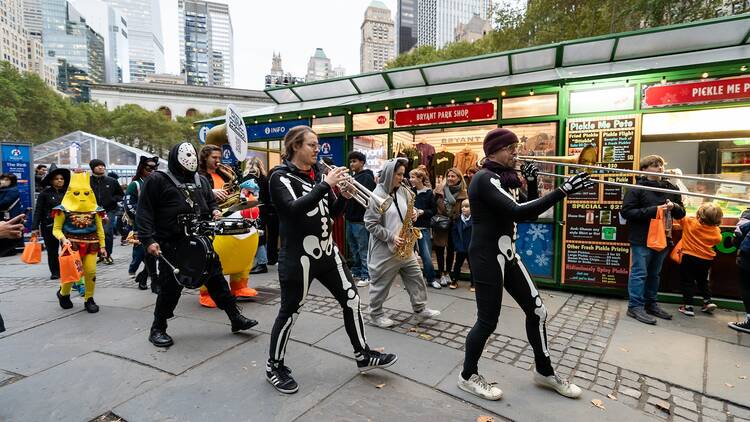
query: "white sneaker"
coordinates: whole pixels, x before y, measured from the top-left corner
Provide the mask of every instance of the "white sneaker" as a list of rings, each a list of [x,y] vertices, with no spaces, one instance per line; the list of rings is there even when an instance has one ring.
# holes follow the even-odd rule
[[[440,282],[441,286],[446,287],[450,282],[451,281],[449,276],[447,274],[443,274],[440,278]]]
[[[535,371],[534,374],[534,381],[540,385],[546,387],[553,389],[563,396],[571,398],[577,398],[581,396],[582,392],[581,388],[571,383],[566,379],[561,378],[556,374],[551,375],[546,377]]]
[[[427,308],[426,308],[419,312],[415,312],[414,315],[418,320],[423,321],[427,319],[433,318],[440,315],[441,313],[440,311]]]
[[[381,328],[387,328],[391,327],[396,324],[393,320],[384,315],[374,318],[373,317],[372,321],[375,325]]]
[[[362,279],[359,279],[356,283],[357,287],[365,287],[369,285],[370,285],[370,280],[366,278]]]
[[[464,380],[460,373],[457,385],[460,389],[485,399],[492,400],[499,400],[502,396],[503,393],[501,389],[486,381],[481,375],[475,374],[472,375],[469,380]]]

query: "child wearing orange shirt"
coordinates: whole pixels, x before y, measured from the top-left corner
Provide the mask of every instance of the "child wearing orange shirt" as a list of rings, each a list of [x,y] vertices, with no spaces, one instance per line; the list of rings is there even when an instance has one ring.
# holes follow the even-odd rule
[[[713,260],[716,254],[713,247],[721,242],[722,238],[719,226],[723,217],[723,213],[720,207],[713,203],[709,202],[701,205],[696,213],[696,217],[689,217],[678,220],[682,228],[682,257],[680,265],[680,272],[683,295],[683,305],[679,307],[679,312],[687,316],[694,316],[693,301],[694,290],[697,283],[699,294],[703,296],[703,305],[701,311],[711,313],[717,306],[712,302],[708,282],[708,274]]]

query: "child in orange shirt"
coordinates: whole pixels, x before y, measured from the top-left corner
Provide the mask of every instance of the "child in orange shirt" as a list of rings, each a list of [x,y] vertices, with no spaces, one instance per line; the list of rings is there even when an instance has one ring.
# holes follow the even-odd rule
[[[683,305],[679,307],[679,312],[688,316],[696,315],[692,306],[695,286],[697,283],[698,293],[703,296],[702,312],[712,313],[716,306],[711,300],[708,282],[708,274],[713,260],[716,254],[713,247],[721,242],[722,238],[719,226],[723,216],[723,212],[719,206],[710,202],[701,205],[696,213],[696,217],[689,217],[678,220],[682,227],[682,257],[680,265],[680,272],[683,295]]]

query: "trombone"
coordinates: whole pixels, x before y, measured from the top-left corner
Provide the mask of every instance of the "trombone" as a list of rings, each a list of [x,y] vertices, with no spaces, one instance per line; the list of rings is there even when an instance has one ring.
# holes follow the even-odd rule
[[[625,169],[611,168],[596,165],[598,153],[596,146],[587,144],[578,155],[564,156],[518,156],[519,161],[546,164],[552,164],[582,169],[589,172],[596,170],[609,172],[651,176],[660,175],[659,173]],[[596,183],[623,187],[699,197],[716,200],[750,205],[750,199],[744,199],[694,192],[684,191],[655,187],[630,184],[592,178],[591,181]],[[700,181],[745,186],[750,186],[750,182],[686,175],[670,174],[663,173],[669,178],[677,178]],[[554,173],[538,172],[541,175],[564,178],[569,176]],[[599,173],[605,175],[607,173]]]
[[[346,179],[338,183],[339,188],[348,192],[352,193],[353,197],[351,198],[367,209],[371,200],[373,201],[379,214],[384,214],[392,204],[393,198],[389,197],[383,198],[371,191],[363,185],[355,180],[350,174]],[[328,171],[332,170],[336,167],[329,165],[322,160],[318,161]]]

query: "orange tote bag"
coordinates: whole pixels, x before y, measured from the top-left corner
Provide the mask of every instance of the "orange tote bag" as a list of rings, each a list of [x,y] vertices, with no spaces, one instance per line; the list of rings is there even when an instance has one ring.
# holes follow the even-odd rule
[[[61,283],[69,283],[79,281],[83,274],[83,265],[78,251],[73,250],[70,245],[63,246],[61,254],[59,256]]]
[[[25,246],[21,258],[22,262],[29,264],[36,264],[41,262],[41,246],[39,243],[36,235],[32,235],[29,242]]]
[[[665,249],[667,245],[665,224],[664,215],[664,210],[661,206],[657,208],[656,218],[651,219],[647,239],[647,247],[658,252],[659,252]]]

